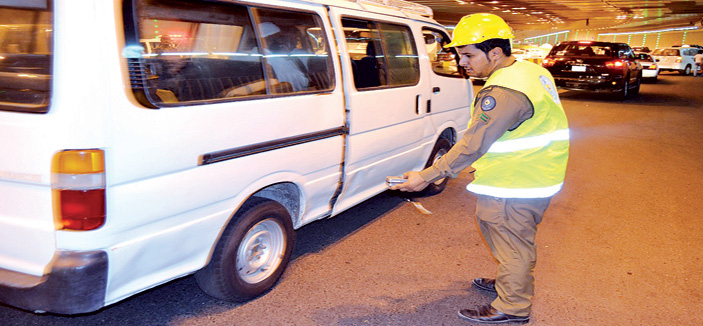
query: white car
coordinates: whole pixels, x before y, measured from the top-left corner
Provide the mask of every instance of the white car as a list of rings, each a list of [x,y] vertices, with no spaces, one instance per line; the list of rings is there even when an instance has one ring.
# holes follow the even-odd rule
[[[677,71],[682,74],[686,75],[690,75],[695,66],[694,57],[699,49],[695,47],[669,47],[665,48],[660,48],[655,50],[650,54],[656,59],[658,59],[659,67],[660,71]]]
[[[660,60],[653,58],[650,54],[643,52],[636,52],[635,55],[636,59],[641,65],[643,69],[642,74],[643,80],[655,81],[657,80],[660,68],[657,62]]]

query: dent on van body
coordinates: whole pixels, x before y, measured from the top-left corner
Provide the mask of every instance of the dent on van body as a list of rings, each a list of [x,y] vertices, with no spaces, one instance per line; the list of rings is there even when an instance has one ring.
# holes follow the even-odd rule
[[[73,314],[91,312],[97,310],[103,306],[106,292],[108,263],[107,254],[103,251],[57,251],[51,265],[51,270],[47,275],[38,277],[0,269],[0,302],[5,302],[22,309],[37,312],[44,312],[49,311],[64,314]]]

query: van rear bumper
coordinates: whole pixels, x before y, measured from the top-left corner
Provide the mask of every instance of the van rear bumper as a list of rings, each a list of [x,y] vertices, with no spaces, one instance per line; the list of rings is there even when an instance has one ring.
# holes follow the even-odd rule
[[[107,280],[108,262],[107,253],[103,251],[57,251],[51,264],[53,269],[47,274],[40,277],[7,270],[0,268],[0,302],[23,309],[35,312],[49,312],[61,314],[76,314],[96,311],[104,305]]]

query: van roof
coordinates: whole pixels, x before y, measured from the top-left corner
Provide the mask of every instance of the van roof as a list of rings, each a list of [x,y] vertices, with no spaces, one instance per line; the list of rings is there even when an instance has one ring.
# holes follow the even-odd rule
[[[316,3],[333,6],[340,7],[362,10],[378,13],[386,14],[395,16],[406,17],[423,20],[432,19],[433,17],[433,11],[430,7],[408,1],[400,0],[301,0],[303,1]]]

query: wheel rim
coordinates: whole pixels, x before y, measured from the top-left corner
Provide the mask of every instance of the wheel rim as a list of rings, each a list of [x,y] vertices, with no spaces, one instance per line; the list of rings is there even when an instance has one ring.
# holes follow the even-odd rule
[[[273,219],[269,218],[258,223],[249,230],[240,244],[236,261],[237,272],[241,279],[246,282],[252,284],[260,282],[264,280],[274,273],[280,264],[286,247],[284,232],[282,226]]]
[[[623,93],[623,97],[627,97],[629,90],[629,81],[627,80],[625,80],[624,85]],[[628,76],[627,78],[629,78]]]
[[[442,148],[438,150],[433,159],[433,160],[432,164],[436,163],[440,158],[448,152],[448,150],[444,148]],[[440,185],[444,182],[446,178],[442,178],[442,179],[436,181],[432,184],[438,185]]]

